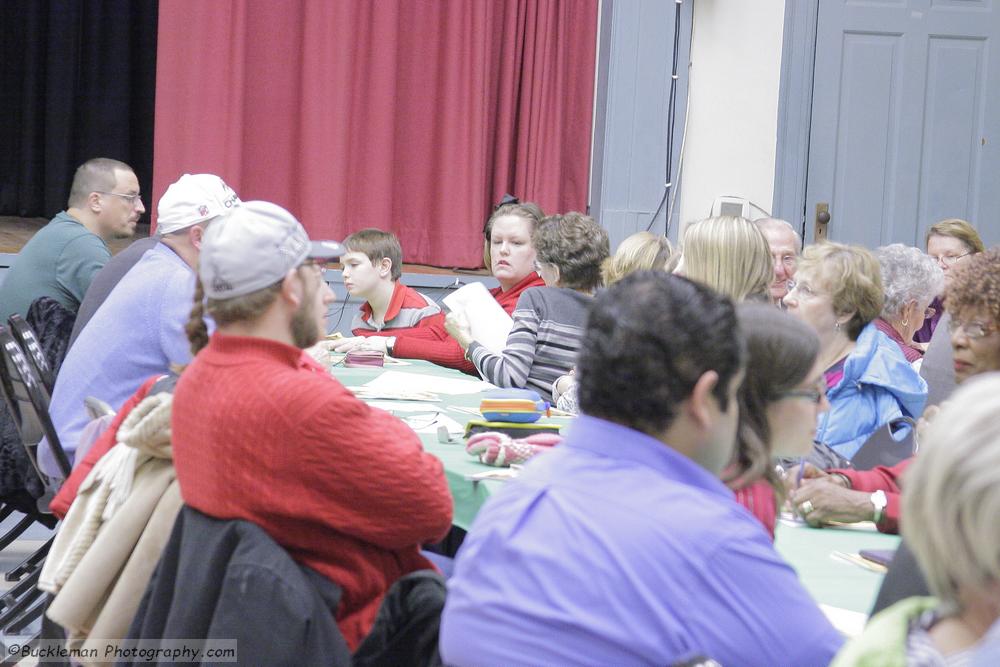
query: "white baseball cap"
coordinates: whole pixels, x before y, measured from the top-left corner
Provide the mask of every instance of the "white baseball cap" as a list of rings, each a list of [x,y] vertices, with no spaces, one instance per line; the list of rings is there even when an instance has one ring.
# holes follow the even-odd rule
[[[203,237],[199,260],[199,272],[205,293],[209,298],[226,299],[251,293],[280,281],[290,270],[299,266],[307,259],[334,261],[347,251],[337,241],[311,241],[299,221],[282,207],[263,201],[249,201],[236,208],[228,215],[221,217],[209,224]]]
[[[158,203],[157,233],[161,236],[185,229],[191,226],[229,213],[241,204],[239,197],[219,176],[208,174],[184,174],[179,180],[170,185]]]

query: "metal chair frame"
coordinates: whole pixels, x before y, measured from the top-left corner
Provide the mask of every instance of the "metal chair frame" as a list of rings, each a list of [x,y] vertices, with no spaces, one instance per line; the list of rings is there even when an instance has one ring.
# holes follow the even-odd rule
[[[55,380],[53,370],[45,356],[37,336],[29,324],[19,315],[15,313],[10,316],[8,320],[9,328],[14,338],[26,354],[29,361],[34,365],[34,370],[51,397]]]

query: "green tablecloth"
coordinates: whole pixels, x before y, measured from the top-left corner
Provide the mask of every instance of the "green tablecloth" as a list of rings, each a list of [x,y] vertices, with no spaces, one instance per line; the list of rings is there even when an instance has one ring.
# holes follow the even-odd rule
[[[833,557],[832,552],[855,554],[861,549],[893,549],[898,543],[898,537],[856,530],[831,528],[821,529],[779,524],[776,540],[777,550],[797,571],[804,585],[817,601],[835,607],[863,613],[870,611],[883,576]],[[454,524],[467,530],[481,506],[504,483],[496,481],[469,482],[464,476],[494,469],[465,454],[463,441],[446,444],[438,442],[436,435],[420,434],[425,449],[442,460],[455,505]],[[464,425],[471,415],[448,409],[452,407],[478,408],[481,399],[479,395],[441,396],[440,407],[442,412]],[[421,361],[408,360],[409,365],[389,367],[385,369],[408,373],[428,374],[440,377],[471,379],[468,375]],[[384,369],[334,367],[333,375],[346,386],[362,385],[380,375]],[[568,423],[567,419],[552,419],[558,423]],[[413,413],[398,413],[402,418]]]
[[[418,434],[426,450],[432,453],[442,460],[455,505],[453,523],[463,529],[468,529],[479,510],[491,493],[500,488],[503,482],[495,481],[468,481],[465,476],[497,469],[480,462],[465,452],[464,441],[460,438],[451,443],[440,443],[434,434]],[[432,375],[440,377],[467,379],[476,379],[457,371],[445,368],[421,360],[407,360],[408,366],[391,366],[384,369],[334,367],[333,374],[345,387],[362,385],[377,377],[385,370]],[[453,407],[478,408],[482,397],[477,394],[465,395],[441,395],[438,405],[445,414],[463,424],[474,418],[467,413],[449,410]],[[544,420],[553,423],[568,424],[569,418]],[[396,415],[403,418],[415,414],[410,412],[400,412]]]
[[[899,541],[898,536],[844,528],[832,528],[814,529],[804,525],[789,526],[779,521],[775,544],[778,551],[797,571],[802,582],[815,599],[824,604],[867,614],[871,609],[884,575],[834,557],[833,552],[855,554],[862,549],[874,549],[891,550],[897,548]]]

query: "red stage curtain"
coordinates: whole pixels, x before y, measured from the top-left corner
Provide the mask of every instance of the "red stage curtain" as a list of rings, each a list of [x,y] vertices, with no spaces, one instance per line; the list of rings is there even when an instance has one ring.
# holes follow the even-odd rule
[[[457,267],[481,266],[482,222],[504,191],[538,202],[548,213],[584,209],[587,202],[598,0],[299,0],[172,0],[160,3],[154,156],[154,198],[183,173],[207,172],[220,174],[245,199],[265,199],[283,205],[299,217],[314,238],[340,238],[364,226],[390,229],[400,236],[406,261]]]

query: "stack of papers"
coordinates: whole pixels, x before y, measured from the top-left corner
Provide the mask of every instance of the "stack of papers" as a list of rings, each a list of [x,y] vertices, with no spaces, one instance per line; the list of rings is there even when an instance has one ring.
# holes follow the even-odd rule
[[[451,436],[461,436],[464,432],[464,426],[458,422],[444,414],[439,412],[428,414],[416,414],[405,417],[403,421],[413,429],[416,433],[427,434],[437,434],[440,427],[444,427]]]
[[[480,282],[472,282],[445,297],[443,301],[452,312],[464,314],[470,324],[472,338],[494,353],[499,355],[505,349],[508,336],[513,325],[512,319]]]
[[[350,391],[359,399],[365,401],[381,400],[386,401],[439,401],[440,397],[435,393],[424,391],[416,391],[404,389],[399,390],[390,388],[373,388],[366,386],[355,386],[353,387],[345,387]]]
[[[495,385],[479,380],[439,377],[428,375],[395,371],[385,371],[381,375],[362,386],[369,392],[396,392],[416,394],[421,393],[452,395],[461,395],[476,394],[489,389],[495,389]]]

